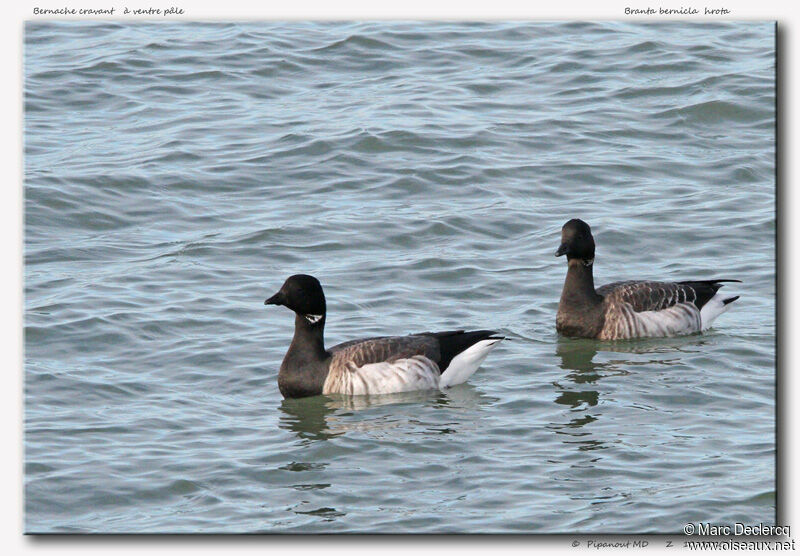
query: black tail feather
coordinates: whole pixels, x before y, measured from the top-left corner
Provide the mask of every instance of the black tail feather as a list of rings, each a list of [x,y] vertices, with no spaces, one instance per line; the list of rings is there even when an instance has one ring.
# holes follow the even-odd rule
[[[678,283],[690,285],[695,284],[702,284],[714,287],[715,285],[717,288],[722,287],[722,283],[729,283],[733,282],[737,283],[741,283],[743,281],[736,279],[713,279],[709,280],[696,280],[682,281]]]
[[[723,304],[726,305],[733,302],[737,300],[740,296],[737,295],[723,300]]]
[[[695,294],[694,304],[700,309],[710,300],[725,283],[730,282],[741,282],[741,280],[733,279],[714,279],[710,280],[705,280],[683,281],[678,284],[692,289]]]
[[[447,369],[447,368],[454,357],[480,341],[488,339],[504,339],[504,337],[498,335],[497,331],[488,330],[470,331],[459,330],[453,331],[430,333],[439,340],[441,359],[438,364],[441,370]]]

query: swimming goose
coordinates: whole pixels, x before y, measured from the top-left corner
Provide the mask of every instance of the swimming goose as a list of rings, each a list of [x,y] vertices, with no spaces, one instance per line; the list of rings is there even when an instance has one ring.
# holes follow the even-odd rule
[[[265,301],[265,305],[283,305],[296,313],[294,336],[280,368],[278,378],[279,389],[284,398],[298,398],[323,394],[369,395],[451,387],[465,382],[477,369],[488,354],[502,338],[491,330],[470,331],[427,332],[405,336],[369,338],[342,343],[326,350],[323,336],[326,319],[326,302],[322,287],[315,277],[300,274],[289,277],[277,293]]]
[[[709,328],[714,320],[728,308],[740,296],[723,296],[717,292],[725,282],[740,282],[740,280],[721,279],[677,282],[625,281],[608,284],[595,290],[592,271],[595,254],[595,244],[589,226],[580,219],[572,219],[563,226],[561,244],[554,256],[558,257],[567,254],[568,270],[558,308],[556,323],[557,331],[565,336],[611,340],[650,337],[664,337],[698,332]]]

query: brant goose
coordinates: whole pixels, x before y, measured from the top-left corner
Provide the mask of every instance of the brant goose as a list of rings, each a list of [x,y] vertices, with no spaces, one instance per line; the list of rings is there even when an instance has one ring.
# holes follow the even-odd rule
[[[489,330],[469,331],[426,332],[407,336],[370,338],[346,342],[325,350],[323,336],[326,317],[326,303],[322,287],[317,279],[308,275],[295,275],[288,278],[277,293],[265,301],[265,305],[283,305],[296,313],[294,336],[280,368],[278,376],[279,389],[284,398],[298,398],[324,394],[370,395],[449,387],[465,382],[477,369],[494,346],[504,338]]]
[[[740,282],[740,280],[721,279],[677,282],[625,281],[608,284],[595,290],[592,270],[595,254],[595,245],[589,225],[578,219],[572,219],[563,226],[561,244],[554,256],[567,255],[568,270],[559,304],[556,322],[557,331],[565,336],[595,338],[602,340],[610,340],[652,337],[663,337],[693,333],[707,329],[739,296],[724,297],[717,292],[725,282]]]

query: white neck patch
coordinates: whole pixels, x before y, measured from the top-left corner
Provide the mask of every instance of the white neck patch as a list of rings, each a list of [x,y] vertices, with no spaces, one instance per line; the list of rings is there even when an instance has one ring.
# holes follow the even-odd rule
[[[323,316],[324,315],[320,315],[306,314],[302,316],[311,324],[316,324]]]
[[[586,266],[591,266],[593,263],[594,259],[593,258],[591,259],[586,259],[582,260],[583,265]]]

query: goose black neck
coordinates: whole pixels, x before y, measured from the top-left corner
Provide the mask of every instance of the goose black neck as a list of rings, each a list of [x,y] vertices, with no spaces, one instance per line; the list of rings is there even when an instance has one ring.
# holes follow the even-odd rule
[[[568,270],[563,289],[561,301],[571,304],[599,303],[603,297],[597,294],[594,286],[593,275],[593,266],[592,261],[587,261],[580,259],[568,259]]]
[[[294,335],[289,350],[291,352],[297,350],[308,355],[320,360],[325,358],[327,354],[324,345],[324,334],[325,316],[315,323],[309,322],[306,317],[296,313]]]
[[[297,314],[295,320],[295,332],[289,349],[285,356],[278,375],[278,382],[280,391],[285,398],[297,398],[318,395],[323,392],[324,384],[328,371],[326,360],[329,355],[324,348],[324,316],[315,323],[309,322],[305,316]]]

